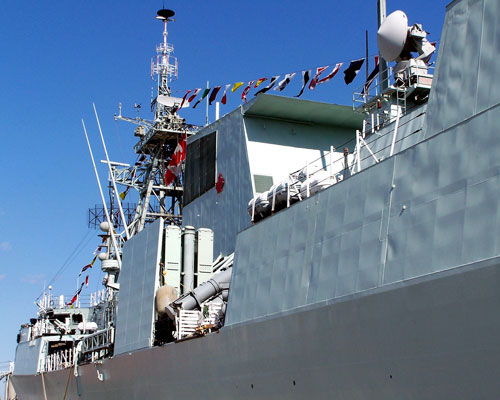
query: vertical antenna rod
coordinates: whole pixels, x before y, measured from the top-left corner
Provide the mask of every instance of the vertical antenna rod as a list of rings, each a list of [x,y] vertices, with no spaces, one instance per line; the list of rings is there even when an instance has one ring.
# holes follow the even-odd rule
[[[120,269],[121,267],[121,259],[119,253],[119,251],[114,233],[113,226],[111,222],[106,203],[104,197],[100,181],[98,174],[90,143],[88,137],[85,125],[82,118],[82,124],[86,139],[89,150],[97,181],[106,217],[108,223],[110,228],[110,233],[112,240],[114,248],[115,248],[116,256]]]
[[[379,52],[380,77],[380,87],[382,93],[388,86],[388,77],[387,64],[385,60]],[[378,4],[378,27],[379,29],[386,17],[386,0],[377,0]]]
[[[93,102],[93,106],[102,142],[106,158],[109,173],[111,178],[116,199],[119,207],[120,215],[122,219],[127,240],[130,238],[127,222],[125,218],[120,198],[117,189],[116,184],[113,173],[112,174],[111,166],[104,139],[98,116],[95,105]]]

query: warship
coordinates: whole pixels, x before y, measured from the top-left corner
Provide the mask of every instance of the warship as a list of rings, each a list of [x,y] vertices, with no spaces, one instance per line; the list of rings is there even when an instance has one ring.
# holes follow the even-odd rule
[[[14,370],[8,375],[9,386],[19,399],[316,399],[493,399],[500,393],[500,313],[500,210],[498,198],[500,191],[500,84],[496,78],[500,57],[500,4],[495,0],[455,0],[448,4],[435,69],[427,63],[434,50],[420,24],[408,27],[406,15],[399,10],[386,17],[381,7],[378,40],[381,59],[379,77],[353,94],[353,107],[261,94],[205,127],[190,126],[177,112],[190,104],[172,96],[169,83],[178,71],[172,45],[167,42],[167,23],[175,14],[170,10],[159,10],[157,18],[164,22],[163,41],[151,66],[159,81],[153,121],[124,117],[120,111],[116,118],[136,124],[135,166],[104,159],[109,171],[111,201],[105,201],[96,222],[101,230],[101,268],[105,272],[104,289],[85,300],[77,293],[74,298],[54,297],[50,291],[38,300],[38,315],[20,328]],[[138,203],[131,213],[121,202],[129,190],[138,192]],[[126,188],[121,197],[116,187]]]

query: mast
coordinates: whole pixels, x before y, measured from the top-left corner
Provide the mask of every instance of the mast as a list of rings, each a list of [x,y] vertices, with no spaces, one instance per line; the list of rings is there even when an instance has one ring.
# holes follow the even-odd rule
[[[380,88],[383,93],[388,87],[388,80],[387,63],[379,51],[380,78]],[[378,29],[381,26],[386,17],[386,0],[377,0]]]
[[[138,190],[139,196],[133,219],[129,226],[130,237],[139,232],[149,223],[160,217],[165,219],[167,223],[180,225],[182,221],[182,206],[183,184],[182,173],[177,176],[174,181],[167,185],[164,178],[167,167],[178,144],[196,131],[198,127],[186,124],[184,119],[177,114],[182,102],[181,98],[172,97],[169,84],[178,78],[178,65],[177,58],[173,55],[174,46],[167,41],[168,36],[167,23],[173,22],[174,10],[162,9],[157,12],[156,19],[163,21],[163,40],[156,48],[156,55],[151,61],[151,76],[157,80],[157,94],[150,105],[154,111],[154,121],[148,121],[139,117],[131,118],[122,116],[120,105],[119,114],[114,118],[137,124],[134,135],[140,139],[134,147],[134,151],[138,154],[138,161],[135,166],[125,168],[114,165],[112,173],[116,183],[132,188]]]

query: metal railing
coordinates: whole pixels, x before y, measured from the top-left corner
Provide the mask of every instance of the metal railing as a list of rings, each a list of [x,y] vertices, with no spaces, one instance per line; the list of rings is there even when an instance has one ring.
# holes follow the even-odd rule
[[[434,70],[434,66],[423,65],[414,60],[409,60],[406,68],[400,70],[395,73],[393,68],[389,69],[388,77],[380,82],[380,77],[376,76],[372,82],[367,82],[357,89],[353,94],[353,109],[364,113],[368,116],[366,120],[373,130],[377,130],[382,126],[388,123],[395,121],[398,116],[402,116],[406,114],[408,110],[408,100],[414,101],[421,101],[422,93],[428,93],[431,88]]]
[[[54,371],[62,369],[67,368],[75,364],[76,356],[76,348],[62,350],[46,356],[43,360],[40,370],[40,372],[47,372]]]
[[[114,328],[111,327],[105,330],[99,331],[86,337],[82,339],[82,354],[90,357],[91,362],[109,355],[114,342]]]

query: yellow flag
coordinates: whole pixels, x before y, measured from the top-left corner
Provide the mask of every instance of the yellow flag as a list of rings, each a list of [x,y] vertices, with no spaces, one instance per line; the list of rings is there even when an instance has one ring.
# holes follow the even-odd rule
[[[255,84],[254,88],[256,88],[263,82],[267,80],[267,78],[260,78]]]
[[[125,190],[123,193],[122,191],[119,195],[119,196],[123,202],[124,198],[125,199],[127,193],[126,192]]]
[[[234,84],[231,90],[232,94],[233,93],[240,87],[245,83],[243,82],[238,82]]]

